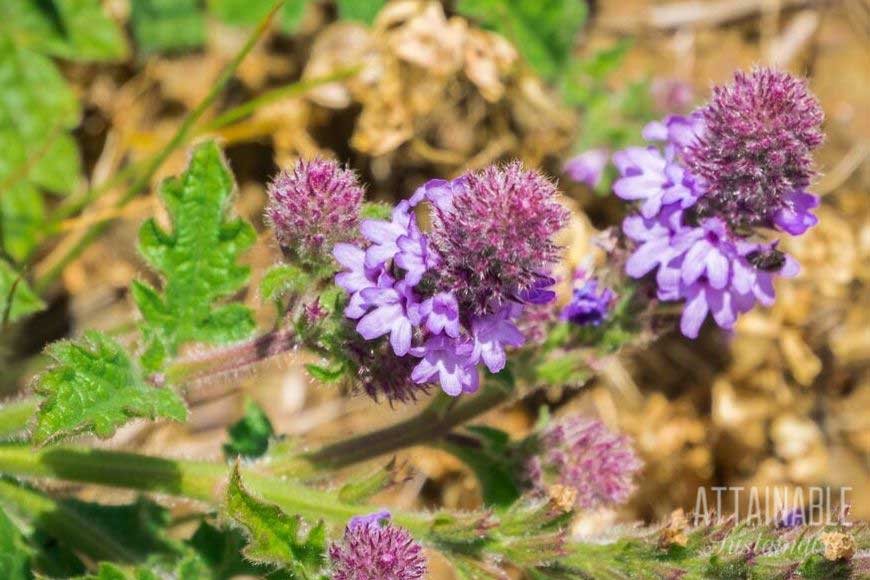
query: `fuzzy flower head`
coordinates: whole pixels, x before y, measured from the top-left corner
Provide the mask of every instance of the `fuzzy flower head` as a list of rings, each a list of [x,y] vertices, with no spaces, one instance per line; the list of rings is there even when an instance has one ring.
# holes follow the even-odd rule
[[[341,542],[332,544],[329,548],[329,555],[332,565],[332,579],[337,580],[411,580],[424,577],[427,569],[425,556],[421,547],[406,530],[390,525],[388,512],[379,512],[370,516],[354,518],[348,525]]]
[[[691,171],[705,182],[705,193],[698,202],[702,214],[723,216],[729,223],[739,226],[774,226],[777,212],[793,210],[793,194],[808,187],[813,176],[812,151],[824,141],[820,126],[824,116],[818,101],[810,94],[805,81],[780,71],[760,67],[750,73],[737,72],[731,85],[714,88],[712,101],[701,110],[705,126],[702,136],[688,148],[687,164]]]
[[[432,237],[433,247],[442,260],[439,284],[443,290],[454,292],[461,304],[478,314],[490,313],[509,300],[514,300],[535,285],[558,259],[558,248],[553,237],[567,220],[567,210],[558,202],[556,186],[538,172],[525,170],[518,161],[503,167],[492,166],[478,173],[467,175],[459,188],[453,192],[451,204],[434,204]]]
[[[363,195],[363,190],[353,172],[330,160],[316,159],[308,161],[299,159],[291,170],[282,172],[269,184],[266,217],[272,226],[279,245],[284,252],[298,259],[318,259],[329,253],[335,243],[352,240],[356,235]]]
[[[576,490],[576,505],[584,510],[625,503],[634,489],[633,478],[642,465],[627,437],[614,434],[600,421],[577,417],[557,421],[544,429],[540,436],[540,453],[529,461],[528,470],[533,486],[542,490],[555,483]]]

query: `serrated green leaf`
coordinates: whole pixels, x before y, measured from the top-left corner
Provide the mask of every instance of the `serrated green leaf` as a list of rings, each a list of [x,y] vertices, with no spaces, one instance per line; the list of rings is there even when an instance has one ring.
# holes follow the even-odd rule
[[[100,0],[4,0],[0,5],[0,18],[13,32],[21,45],[30,47],[40,52],[72,60],[115,60],[125,57],[127,50],[126,42],[121,28],[105,11]]]
[[[43,309],[46,305],[32,290],[27,283],[6,261],[0,259],[0,324],[8,308],[8,321],[13,322],[23,317]],[[11,297],[11,307],[9,301]]]
[[[228,429],[230,441],[223,445],[223,451],[227,458],[235,458],[240,456],[248,459],[261,457],[268,449],[270,440],[274,437],[274,430],[268,417],[261,407],[251,398],[246,398],[243,417]]]
[[[236,303],[216,305],[219,300],[235,293],[246,285],[250,269],[237,263],[238,256],[255,242],[255,231],[249,223],[239,218],[231,220],[228,216],[233,186],[233,180],[216,143],[209,141],[194,148],[187,170],[180,177],[168,180],[162,184],[160,193],[171,220],[172,230],[164,231],[153,218],[144,223],[139,233],[139,250],[145,259],[163,277],[163,292],[159,292],[146,283],[137,281],[130,289],[143,317],[142,329],[147,351],[141,360],[148,370],[160,369],[168,357],[174,356],[183,343],[197,342],[215,345],[239,340],[248,337],[256,327],[250,309]]]
[[[302,578],[322,577],[326,558],[326,530],[322,521],[306,532],[303,531],[304,523],[301,517],[285,514],[278,506],[267,503],[249,494],[243,486],[238,466],[235,466],[227,489],[225,508],[227,516],[242,525],[251,541],[244,551],[245,556],[253,561],[282,566],[293,575]]]
[[[309,363],[305,365],[305,367],[309,374],[318,381],[326,383],[335,382],[339,380],[344,376],[346,369],[344,365],[340,364],[336,367],[332,369],[318,365]]]
[[[2,509],[0,509],[0,578],[7,580],[27,580],[33,577],[30,567],[31,555],[31,550],[27,547],[24,538],[20,532]]]
[[[47,348],[46,353],[55,363],[34,381],[34,391],[45,398],[38,411],[36,428],[33,437],[34,442],[41,443],[85,432],[92,432],[102,438],[110,437],[121,426],[133,418],[165,418],[182,421],[187,417],[187,410],[183,402],[175,392],[166,388],[155,388],[145,383],[141,373],[121,346],[111,338],[99,332],[89,331],[81,340],[56,342]]]
[[[586,19],[588,8],[584,0],[459,0],[456,8],[459,13],[477,20],[484,26],[501,34],[510,39],[529,64],[544,78],[552,81],[558,79],[569,63],[576,36]]]
[[[206,39],[205,19],[199,0],[132,0],[131,23],[133,34],[140,49],[146,53],[184,51],[202,46]]]
[[[287,293],[302,291],[311,281],[309,276],[299,268],[288,264],[278,264],[269,269],[260,282],[260,292],[261,296],[264,301],[273,301],[281,299]]]
[[[357,21],[366,24],[372,24],[378,14],[385,4],[386,0],[336,0],[338,8],[339,17],[343,20]]]
[[[396,473],[395,474],[396,463],[394,458],[384,467],[375,469],[368,474],[360,477],[354,477],[340,488],[338,495],[339,501],[352,504],[363,503],[393,483]]]

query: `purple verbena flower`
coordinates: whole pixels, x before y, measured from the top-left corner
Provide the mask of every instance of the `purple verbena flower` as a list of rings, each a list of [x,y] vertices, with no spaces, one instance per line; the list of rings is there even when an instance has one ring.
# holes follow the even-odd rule
[[[403,280],[385,284],[361,290],[359,294],[366,305],[374,307],[360,319],[356,329],[363,338],[370,340],[389,334],[390,338],[390,343],[396,355],[403,356],[410,351],[413,328],[419,321],[417,314],[418,300],[411,286]]]
[[[437,379],[443,391],[450,396],[457,396],[464,392],[468,393],[475,392],[479,385],[479,378],[477,369],[471,357],[473,348],[472,343],[449,338],[443,335],[437,335],[429,338],[422,346],[411,349],[412,354],[422,359],[413,370],[411,377],[414,382],[422,384],[430,383]]]
[[[654,218],[666,204],[677,204],[683,208],[693,205],[696,200],[696,193],[692,186],[691,179],[679,163],[673,162],[672,155],[664,156],[656,148],[631,147],[613,154],[614,163],[623,177],[614,184],[614,193],[621,198],[630,201],[640,201],[640,214],[646,218]]]
[[[704,215],[722,215],[728,223],[749,226],[771,227],[778,224],[774,217],[781,211],[804,213],[795,205],[794,192],[804,192],[814,174],[812,151],[822,143],[823,137],[820,127],[824,116],[820,105],[808,90],[806,82],[787,73],[766,68],[757,68],[749,74],[737,72],[731,85],[714,88],[711,102],[701,110],[705,123],[705,130],[699,139],[689,147],[686,157],[687,167],[706,182],[706,192],[699,202]]]
[[[504,303],[533,286],[543,270],[548,272],[559,256],[554,236],[567,220],[567,211],[558,201],[555,185],[537,172],[525,170],[518,161],[500,168],[493,166],[476,173],[467,175],[463,184],[454,191],[449,204],[433,205],[432,245],[441,259],[438,282],[441,289],[453,291],[461,304],[477,314],[492,313]]]
[[[434,334],[444,333],[453,338],[459,337],[460,331],[459,308],[455,297],[450,292],[441,292],[425,300],[419,307],[419,316],[425,323],[427,329]]]
[[[542,490],[548,486],[557,483],[577,491],[576,503],[580,508],[591,509],[625,503],[634,489],[633,478],[642,465],[627,437],[614,434],[600,421],[577,417],[558,420],[545,428],[539,436],[540,452],[529,461],[527,468],[533,485]]]
[[[393,526],[389,521],[389,512],[378,512],[370,517],[353,518],[346,528],[341,542],[331,544],[328,551],[332,567],[332,580],[412,580],[424,577],[427,570],[426,558],[422,548],[405,529]],[[387,517],[381,517],[386,513]]]
[[[393,209],[391,221],[364,219],[360,226],[360,230],[363,235],[371,244],[365,252],[365,266],[371,268],[377,268],[393,258],[400,250],[398,243],[399,238],[409,235],[409,229],[412,219],[411,208],[407,201],[402,201]]]
[[[560,313],[560,318],[581,326],[598,326],[606,319],[609,314],[612,304],[616,297],[612,290],[605,288],[599,292],[598,287],[598,281],[595,277],[586,280],[580,287],[574,289],[572,298]]]
[[[473,317],[471,323],[473,346],[471,357],[474,362],[482,361],[493,374],[502,370],[506,363],[505,346],[522,346],[526,340],[514,322],[522,312],[522,306],[516,303],[510,302],[492,314]]]
[[[279,245],[283,251],[300,260],[320,259],[330,252],[334,243],[355,239],[363,196],[363,192],[354,173],[331,160],[315,159],[309,161],[299,160],[291,170],[280,172],[268,186],[268,202],[265,216],[272,226]]]
[[[583,183],[592,188],[597,187],[601,181],[606,167],[610,157],[608,150],[603,148],[597,148],[586,151],[573,157],[566,162],[563,168],[564,172],[574,181],[579,183]]]
[[[412,207],[425,200],[432,204],[438,211],[447,212],[452,211],[452,202],[455,195],[464,191],[467,185],[467,176],[462,176],[453,180],[433,179],[428,181],[417,189],[409,201]]]
[[[347,269],[335,275],[335,283],[350,294],[350,299],[345,309],[345,315],[352,319],[358,319],[366,313],[367,309],[366,301],[362,298],[361,291],[368,288],[378,287],[379,280],[385,273],[382,268],[370,268],[365,265],[365,251],[354,245],[345,243],[335,244],[333,255],[338,262]]]

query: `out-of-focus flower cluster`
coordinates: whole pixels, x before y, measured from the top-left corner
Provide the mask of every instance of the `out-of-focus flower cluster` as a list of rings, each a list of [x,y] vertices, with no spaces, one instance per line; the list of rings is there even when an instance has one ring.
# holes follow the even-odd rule
[[[813,174],[811,151],[820,144],[822,112],[803,81],[777,71],[759,68],[750,74],[736,73],[733,85],[715,90],[712,102],[686,117],[675,116],[647,125],[643,136],[650,141],[664,143],[664,147],[632,147],[614,154],[613,160],[622,177],[614,185],[614,192],[623,199],[637,202],[639,212],[624,219],[623,232],[638,245],[626,265],[626,273],[638,279],[655,270],[659,300],[686,302],[680,325],[683,334],[694,339],[708,314],[723,328],[732,328],[739,314],[749,311],[757,302],[770,307],[774,300],[773,278],[777,275],[789,277],[798,274],[797,262],[760,236],[760,228],[799,235],[818,222],[812,212],[819,200],[804,190]]]
[[[433,180],[420,187],[410,199],[402,201],[393,209],[391,220],[364,220],[360,227],[365,244],[336,244],[333,255],[345,270],[336,276],[336,283],[350,295],[345,315],[356,322],[356,331],[368,342],[388,335],[392,355],[401,359],[410,356],[420,358],[409,374],[408,388],[437,382],[446,393],[453,396],[477,390],[479,382],[478,365],[482,363],[493,374],[506,366],[506,346],[520,346],[526,341],[516,324],[526,304],[546,304],[555,298],[549,273],[559,255],[553,237],[567,219],[567,212],[559,203],[555,186],[541,175],[514,163],[500,168],[492,167],[451,181]],[[413,208],[425,201],[431,209],[432,225],[430,233],[421,231]],[[387,393],[388,398],[402,400],[408,395],[394,389]]]
[[[542,491],[553,485],[561,485],[574,491],[576,505],[584,510],[620,504],[627,501],[635,487],[633,478],[642,465],[628,438],[611,432],[602,422],[575,416],[557,421],[545,428],[539,436],[540,453],[532,457],[527,464],[528,475],[532,485]]]

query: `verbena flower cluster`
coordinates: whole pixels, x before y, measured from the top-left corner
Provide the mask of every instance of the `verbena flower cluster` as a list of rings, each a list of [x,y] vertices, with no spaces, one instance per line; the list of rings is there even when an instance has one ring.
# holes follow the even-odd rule
[[[569,417],[555,422],[544,429],[539,437],[539,453],[528,461],[527,470],[532,485],[543,492],[551,485],[560,485],[576,490],[576,505],[585,510],[625,503],[634,489],[634,476],[643,464],[637,456],[628,437],[615,434],[599,421],[580,417]]]
[[[332,579],[337,580],[412,580],[424,577],[427,569],[425,556],[421,547],[406,530],[394,526],[389,523],[390,513],[383,511],[366,516],[353,518],[346,527],[342,542],[330,544],[329,555],[332,566]]]
[[[266,218],[272,225],[277,241],[283,252],[299,260],[319,259],[325,257],[335,243],[351,240],[355,237],[364,193],[353,171],[343,168],[334,161],[321,159],[299,160],[291,170],[280,172],[270,184],[267,191],[269,200],[266,209]]]
[[[627,274],[638,279],[655,270],[659,300],[686,301],[679,328],[685,336],[695,338],[709,313],[719,326],[730,330],[739,315],[759,303],[766,306],[774,301],[774,276],[796,276],[798,264],[759,235],[764,228],[800,235],[818,222],[811,210],[818,205],[818,198],[805,191],[813,174],[811,151],[821,143],[822,111],[803,81],[781,72],[761,68],[749,74],[737,73],[732,85],[715,89],[710,103],[688,116],[672,116],[644,128],[644,138],[659,145],[629,148],[614,154],[613,161],[622,177],[614,185],[614,193],[623,199],[637,202],[638,213],[625,218],[622,230],[637,246],[626,265]]]
[[[505,347],[522,345],[525,340],[516,323],[526,304],[544,304],[556,298],[548,272],[559,257],[554,235],[567,220],[567,211],[558,203],[555,185],[536,172],[525,170],[518,162],[502,167],[493,167],[449,181],[431,180],[394,208],[390,221],[364,220],[359,227],[365,242],[336,244],[333,256],[345,269],[336,276],[336,283],[350,294],[345,315],[356,322],[356,330],[367,342],[387,337],[393,356],[418,358],[409,376],[413,385],[437,383],[449,396],[477,390],[479,382],[478,366],[482,364],[494,374],[506,365]],[[422,232],[413,209],[424,201],[431,207],[432,230]],[[392,400],[404,400],[402,389],[392,388],[386,396]]]

